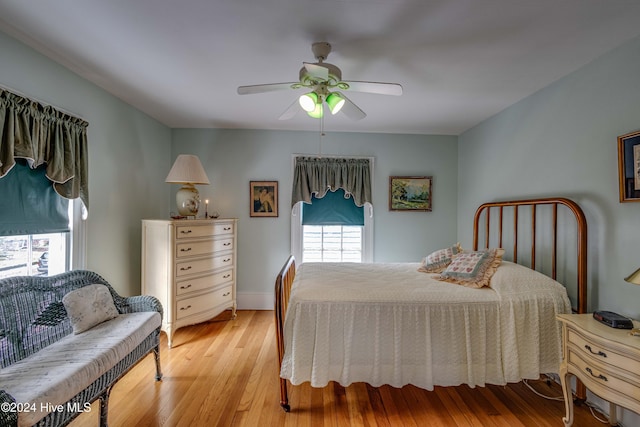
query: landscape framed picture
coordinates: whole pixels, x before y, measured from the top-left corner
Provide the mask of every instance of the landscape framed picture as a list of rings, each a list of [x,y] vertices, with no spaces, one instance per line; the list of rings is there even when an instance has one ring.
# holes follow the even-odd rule
[[[278,217],[278,181],[250,181],[250,217]]]
[[[640,130],[632,133],[626,134],[618,137],[618,158],[619,180],[619,190],[620,202],[636,202],[640,201]]]
[[[428,176],[390,176],[389,181],[389,211],[432,211],[432,177]]]

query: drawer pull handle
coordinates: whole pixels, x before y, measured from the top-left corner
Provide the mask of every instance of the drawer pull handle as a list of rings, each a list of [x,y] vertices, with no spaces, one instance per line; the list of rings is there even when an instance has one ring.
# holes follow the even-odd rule
[[[600,374],[598,376],[594,375],[593,370],[592,372],[591,368],[587,367],[585,370],[592,376],[595,378],[600,379],[605,381],[609,381],[608,380],[604,375]]]
[[[231,230],[231,227],[226,227],[222,230],[227,231]]]
[[[232,274],[227,274],[222,277],[225,279],[226,279],[232,276],[230,275]]]
[[[181,230],[180,232],[183,234],[188,234],[192,232],[192,230],[190,229],[188,230]]]
[[[231,259],[229,258],[225,259],[222,261],[225,262],[225,263],[231,261]]]
[[[191,308],[191,305],[189,305],[185,307],[181,307],[180,310],[187,310]]]
[[[594,352],[591,347],[590,345],[585,345],[584,348],[593,354],[598,356],[607,357],[606,353],[602,352],[603,351]]]
[[[229,242],[227,242],[222,245],[224,246],[229,246],[232,244]]]
[[[180,289],[187,289],[191,287],[193,285],[189,284],[186,286],[180,286]]]
[[[180,270],[182,271],[186,271],[191,269],[192,267],[190,266],[186,266],[188,267],[181,267]]]
[[[192,248],[190,247],[186,248],[181,248],[180,251],[183,252],[187,252],[192,250]]]
[[[231,292],[227,292],[223,294],[223,297],[225,297],[231,294],[229,293]]]

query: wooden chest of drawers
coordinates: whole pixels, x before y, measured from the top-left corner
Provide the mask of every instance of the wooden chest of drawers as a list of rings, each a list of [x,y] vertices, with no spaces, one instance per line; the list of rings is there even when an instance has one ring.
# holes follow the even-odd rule
[[[563,420],[566,427],[573,425],[573,403],[568,375],[575,375],[593,393],[610,402],[610,412],[609,421],[611,425],[616,425],[616,404],[640,413],[640,337],[630,336],[629,330],[615,329],[602,324],[594,319],[592,314],[564,314],[557,317],[563,324],[563,359],[560,369],[560,375],[566,407],[566,416]],[[634,321],[634,327],[639,327],[638,323]]]
[[[162,329],[167,333],[169,347],[172,346],[173,335],[178,328],[208,320],[227,309],[231,309],[235,318],[236,298],[237,219],[201,220],[142,220],[142,294],[157,296],[164,308]]]

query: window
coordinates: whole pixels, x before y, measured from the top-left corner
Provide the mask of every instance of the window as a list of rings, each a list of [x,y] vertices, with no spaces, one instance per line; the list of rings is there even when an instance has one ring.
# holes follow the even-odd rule
[[[83,210],[83,204],[79,199],[69,200],[58,195],[45,175],[45,170],[43,166],[31,169],[23,159],[18,159],[15,165],[0,181],[0,263],[0,278],[24,275],[48,276],[64,272],[74,268],[84,268]]]
[[[373,262],[373,207],[371,203],[371,176],[373,172],[373,158],[340,158],[299,156],[293,155],[293,205],[291,213],[291,252],[298,262]],[[324,195],[318,199],[315,195]]]
[[[78,201],[71,201],[69,208],[70,231],[64,232],[0,236],[0,279],[8,277],[26,275],[49,276],[68,271],[74,266],[81,269],[84,265],[78,255],[85,251],[80,243],[81,221],[74,212]],[[75,244],[76,251],[72,250],[74,246],[74,240],[79,243]],[[76,258],[71,257],[76,253]]]
[[[343,262],[373,262],[373,206],[367,202],[364,207],[364,226],[341,226],[341,231],[335,231],[334,226],[321,225],[322,232],[318,231],[317,226],[302,225],[302,202],[298,202],[292,209],[291,222],[291,250],[296,260],[302,260],[302,262],[330,261]],[[358,260],[353,259],[358,246],[356,232],[360,235],[359,249],[360,253]],[[340,235],[340,249],[336,249],[338,244],[333,242],[337,240]],[[338,260],[338,252],[342,258]],[[304,253],[306,248],[308,254]],[[321,255],[323,259],[318,259]]]
[[[324,261],[341,262],[362,262],[362,229],[364,225],[364,208],[356,206],[352,197],[348,196],[342,188],[333,192],[329,190],[321,199],[312,194],[311,203],[303,203],[302,208],[303,240],[302,245],[303,249],[302,262],[320,262]]]
[[[303,225],[302,262],[361,262],[363,258],[362,238],[363,226],[334,225]]]
[[[0,278],[22,275],[30,275],[46,276],[68,271],[67,251],[68,243],[68,233],[55,233],[51,234],[41,234],[14,236],[0,236]]]
[[[0,277],[29,274],[55,274],[74,268],[84,268],[85,236],[83,218],[87,218],[84,206],[88,206],[88,186],[87,121],[53,107],[0,88],[0,110],[7,113],[0,118],[0,133],[4,149],[0,153]]]

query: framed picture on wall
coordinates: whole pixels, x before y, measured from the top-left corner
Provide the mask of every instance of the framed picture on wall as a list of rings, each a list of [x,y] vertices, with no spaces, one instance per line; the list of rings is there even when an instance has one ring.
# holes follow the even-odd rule
[[[432,211],[432,177],[426,176],[390,176],[389,183],[389,211]]]
[[[278,217],[278,181],[250,181],[250,217]]]
[[[620,202],[636,202],[640,201],[640,131],[635,132],[624,135],[618,137],[618,157],[619,179],[619,188]]]

